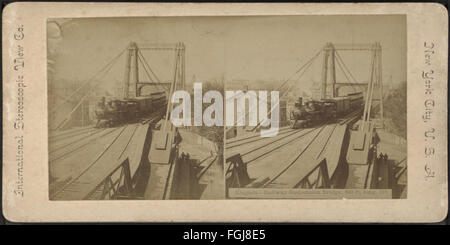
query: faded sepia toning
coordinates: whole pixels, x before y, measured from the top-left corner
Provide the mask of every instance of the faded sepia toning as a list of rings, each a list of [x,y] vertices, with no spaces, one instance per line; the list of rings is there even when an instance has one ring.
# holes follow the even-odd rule
[[[338,16],[168,17],[48,19],[47,26],[49,142],[49,200],[92,200],[115,199],[146,200],[171,199],[281,199],[407,198],[406,89],[406,17],[402,15]],[[244,95],[252,91],[279,91],[280,102],[269,106],[269,118],[274,105],[279,108],[280,128],[276,137],[260,137],[262,126],[199,126],[175,127],[169,119],[176,104],[169,101],[175,90],[186,90],[194,101],[194,83],[202,83],[203,94],[214,89],[224,95],[228,91],[242,91]],[[244,124],[248,125],[250,104],[247,100],[244,110],[246,114]],[[210,103],[202,103],[202,111],[206,109]]]
[[[448,105],[448,11],[443,5],[422,3],[333,3],[233,4],[125,3],[15,2],[5,7],[2,18],[3,124],[2,209],[5,219],[11,222],[373,222],[441,222],[448,214]],[[235,109],[225,95],[239,90],[250,99],[248,105],[235,107],[254,117],[252,92],[258,95],[258,117],[270,116],[270,125],[242,126],[196,126],[172,128],[164,119],[177,114],[180,102],[168,103],[169,96],[183,90],[185,98],[195,98],[197,84],[202,85],[204,95],[211,90],[219,91],[227,114]],[[276,115],[281,117],[281,126],[274,137],[262,138],[262,133],[273,126]],[[281,97],[271,113],[262,113],[260,109],[277,97]],[[207,112],[212,104],[204,101],[200,108]],[[269,93],[270,97],[260,101],[260,91]]]
[[[187,56],[198,56],[190,50],[189,35],[172,35],[183,19],[135,18],[96,18],[92,19],[51,19],[47,21],[48,41],[48,100],[49,122],[49,200],[91,200],[118,199],[141,200],[182,199],[224,199],[223,156],[223,127],[176,127],[168,120],[174,107],[169,98],[177,90],[192,91],[192,82],[196,78],[190,70],[190,60]],[[204,88],[223,92],[223,80],[218,76],[204,80]]]
[[[231,71],[227,74],[225,90],[241,90],[245,92],[265,90],[279,91],[280,130],[276,137],[266,138],[259,137],[260,126],[227,127],[225,149],[227,198],[238,199],[281,199],[285,198],[314,199],[334,199],[351,198],[372,199],[407,198],[406,91],[406,17],[401,15],[393,16],[313,16],[250,18],[236,26],[224,28],[226,58],[232,56],[225,65]],[[247,103],[244,125],[248,125],[250,103]]]

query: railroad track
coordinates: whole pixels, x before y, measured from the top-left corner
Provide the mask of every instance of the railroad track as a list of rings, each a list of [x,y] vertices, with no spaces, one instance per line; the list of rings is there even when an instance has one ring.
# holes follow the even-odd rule
[[[77,163],[84,157],[89,158],[88,163],[83,165],[78,173],[72,174],[76,177],[70,177],[68,181],[59,188],[54,188],[55,190],[50,195],[51,199],[62,200],[78,200],[85,199],[93,189],[99,185],[111,172],[115,167],[123,161],[126,157],[125,153],[130,150],[131,154],[135,154],[136,149],[135,144],[142,144],[134,140],[137,130],[144,124],[150,124],[156,121],[160,116],[158,112],[144,122],[129,124],[114,128],[108,128],[102,131],[103,133],[85,142],[81,142],[78,146],[51,160],[59,160],[71,156],[65,161],[72,165],[72,162]],[[74,153],[86,148],[88,146],[98,147],[104,145],[104,147],[99,151],[89,148],[88,152],[82,155]],[[134,148],[129,148],[131,143]]]
[[[51,148],[49,151],[50,155],[54,155],[63,150],[72,146],[76,146],[74,148],[60,154],[55,157],[50,157],[50,162],[56,161],[62,159],[71,154],[83,149],[88,146],[97,141],[97,140],[115,132],[122,127],[108,128],[102,128],[88,127],[90,128],[81,129],[74,131],[69,132],[69,134],[65,134],[65,133],[58,135],[58,137],[73,138],[73,140],[59,144],[55,142],[50,143],[52,140],[48,143]],[[141,124],[152,123],[160,116],[160,111],[157,112],[150,118],[141,121]],[[96,135],[96,137],[92,138],[91,137]],[[99,134],[103,132],[103,134]]]
[[[66,139],[68,137],[72,137],[84,134],[87,132],[94,131],[96,130],[96,128],[92,126],[89,126],[89,127],[77,129],[75,130],[70,130],[66,132],[62,131],[64,132],[53,133],[55,134],[49,136],[49,141],[58,141],[62,139]]]
[[[269,177],[269,181],[264,184],[262,188],[270,188],[273,183],[281,176],[287,173],[295,164],[299,164],[300,163],[299,159],[307,152],[313,144],[313,143],[317,142],[317,139],[325,129],[328,125],[325,125],[315,129],[317,132],[309,141],[306,145],[293,159],[289,160],[287,164],[277,173],[271,177]],[[331,132],[329,132],[326,136],[326,141],[322,146],[318,154],[313,154],[315,155],[314,159],[308,159],[312,162],[320,156],[323,152],[331,136],[338,125],[339,124],[334,124],[330,127],[332,127]],[[312,157],[307,157],[310,158]]]
[[[252,143],[259,141],[269,141],[272,139],[270,138],[260,137],[260,135],[255,135],[247,137],[246,137],[226,142],[226,146],[225,149],[230,149],[247,144]],[[283,135],[286,135],[282,138],[285,138],[297,133],[303,129],[298,129],[284,128],[279,131],[279,133],[276,137]],[[360,112],[353,112],[349,114],[351,115],[347,115],[346,118],[337,123],[341,124],[339,125],[345,124],[355,119],[355,115],[356,115]],[[278,140],[273,141],[274,142]]]
[[[98,140],[120,130],[120,126],[119,128],[110,128],[100,132],[106,132],[97,136],[93,138],[84,138],[77,140],[69,144],[54,150],[51,150],[49,160],[50,163],[56,161],[63,159],[74,153],[79,151],[83,149],[88,146],[92,145],[94,143]],[[69,146],[74,146],[74,148],[62,153],[58,155],[56,155],[55,156],[56,152],[61,151],[67,148]],[[87,139],[89,140],[85,142],[83,141]],[[75,143],[79,143],[78,145]],[[51,156],[53,155],[54,157]]]
[[[101,161],[103,165],[108,164],[110,168],[115,166],[111,163],[118,162],[126,150],[136,131],[138,127],[138,124],[131,125],[126,125],[121,128],[120,131],[95,158],[95,159],[88,164],[76,177],[72,178],[69,182],[64,185],[58,190],[51,194],[51,199],[61,199],[66,200],[79,199],[83,199],[85,193],[86,195],[90,192],[89,186],[93,187],[99,185],[97,184],[104,180],[100,177],[95,179],[98,179],[98,183],[90,183],[85,181],[82,177],[87,175],[87,173],[97,165]],[[92,173],[89,175],[103,175],[100,173]],[[119,149],[110,149],[114,146]],[[75,196],[79,198],[70,198],[71,196]],[[101,169],[103,170],[107,168],[102,166]],[[116,151],[121,149],[121,151]]]
[[[226,144],[226,149],[230,149],[235,147],[259,141],[267,140],[271,139],[266,137],[262,137],[259,135],[255,135],[257,136],[252,136],[237,140],[234,141]],[[277,136],[298,132],[298,129],[294,129],[287,128],[280,130]]]
[[[107,129],[103,128],[105,129],[99,129],[85,132],[85,133],[74,136],[70,136],[70,138],[71,140],[67,142],[63,142],[58,144],[57,142],[49,142],[49,153],[51,154],[59,150],[63,149],[72,145],[76,143],[77,142],[88,139],[91,137],[96,135],[102,132]]]
[[[280,134],[275,137],[269,138],[262,138],[257,135],[258,139],[252,139],[251,142],[261,141],[262,144],[256,146],[247,151],[240,152],[243,162],[247,164],[256,163],[256,160],[266,156],[279,150],[284,148],[283,147],[289,146],[302,139],[303,138],[308,136],[315,131],[323,128],[327,124],[323,124],[312,128],[294,129],[286,130]],[[250,143],[249,141],[244,144]],[[233,153],[228,155],[234,155]],[[250,139],[250,137],[247,138]]]
[[[259,138],[263,138],[261,136],[257,134],[252,136],[240,138],[231,140],[227,140],[226,143],[228,145],[230,145],[234,143],[240,143],[249,139]],[[279,131],[279,135],[282,134],[287,131],[293,131],[296,129],[292,129],[289,127],[285,127],[287,128],[281,128]]]
[[[250,158],[243,161],[247,164],[254,162],[258,159],[267,155],[273,152],[282,148],[282,147],[287,145],[304,137],[317,129],[318,128],[313,128],[311,129],[304,129],[298,130],[295,132],[269,142],[263,145],[251,150],[241,154],[241,157]],[[251,158],[246,156],[251,154],[256,156]],[[295,136],[296,137],[291,137],[291,136]]]
[[[286,165],[275,174],[263,185],[263,188],[274,188],[279,187],[298,188],[301,182],[304,178],[308,178],[310,174],[315,173],[310,171],[313,170],[319,162],[320,158],[323,158],[327,147],[331,147],[331,139],[337,127],[350,123],[357,119],[359,115],[359,112],[353,112],[340,121],[331,125],[327,125],[321,126],[317,133],[309,141],[303,149],[296,155],[288,161]]]
[[[90,132],[97,132],[98,130],[107,129],[105,128],[98,128],[94,126],[88,126],[88,127],[71,130],[64,131],[60,132],[54,132],[52,136],[51,134],[49,137],[49,142],[56,142],[64,139],[71,138],[75,138],[78,136],[82,136],[88,134],[89,136]],[[161,109],[160,109],[154,113],[156,115],[154,115],[149,118],[138,118],[138,119],[142,124],[151,123],[159,116],[165,111]],[[119,127],[124,125],[118,125]]]
[[[215,154],[213,155],[208,157],[199,163],[201,164],[205,161],[209,159],[209,161],[207,165],[196,175],[196,178],[199,180],[208,170],[217,159],[218,158],[217,154]]]

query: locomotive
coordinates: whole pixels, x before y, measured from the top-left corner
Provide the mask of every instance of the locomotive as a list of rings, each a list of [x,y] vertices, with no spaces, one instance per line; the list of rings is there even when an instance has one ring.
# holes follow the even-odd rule
[[[360,91],[360,93],[353,93],[346,96],[330,98],[330,99],[317,100],[313,100],[303,103],[302,97],[299,97],[297,102],[295,102],[294,109],[291,111],[290,116],[291,128],[297,128],[308,127],[316,124],[321,121],[335,121],[337,118],[347,114],[361,108],[363,103],[363,95]]]
[[[162,108],[166,105],[166,97],[164,92],[155,92],[157,93],[152,93],[148,96],[142,96],[133,98],[123,99],[114,99],[107,101],[103,96],[97,104],[96,104],[94,112],[97,120],[96,127],[99,127],[100,125],[113,126],[118,124],[136,121],[136,120],[152,113]]]

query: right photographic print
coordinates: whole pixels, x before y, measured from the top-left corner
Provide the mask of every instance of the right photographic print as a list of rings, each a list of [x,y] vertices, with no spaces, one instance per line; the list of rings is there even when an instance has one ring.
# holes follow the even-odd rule
[[[228,40],[224,48],[225,61],[226,67],[225,82],[226,114],[224,154],[225,164],[226,198],[232,199],[403,199],[407,197],[407,59],[406,15],[338,15],[332,16],[282,16],[234,17],[238,24],[224,28],[220,35]]]

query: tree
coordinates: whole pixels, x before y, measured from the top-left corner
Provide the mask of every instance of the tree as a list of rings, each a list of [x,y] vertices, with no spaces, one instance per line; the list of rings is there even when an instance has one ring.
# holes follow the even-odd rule
[[[395,88],[389,92],[384,100],[384,105],[385,117],[390,119],[392,123],[392,129],[394,134],[401,136],[406,139],[407,131],[407,90],[406,81],[403,81]]]

